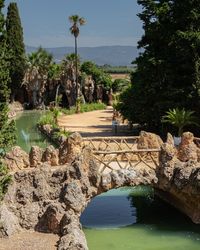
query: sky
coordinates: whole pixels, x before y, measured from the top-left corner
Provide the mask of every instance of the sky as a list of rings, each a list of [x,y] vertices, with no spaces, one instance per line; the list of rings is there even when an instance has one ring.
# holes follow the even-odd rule
[[[136,46],[143,33],[142,24],[137,15],[141,10],[141,7],[137,5],[137,0],[13,0],[13,1],[5,0],[5,12],[9,3],[15,1],[17,3],[19,10],[24,33],[25,44],[31,46],[53,47],[74,46],[74,40],[69,30],[70,24],[68,17],[75,14],[85,18],[87,23],[81,27],[78,42],[79,47],[90,47],[110,45],[131,45]]]

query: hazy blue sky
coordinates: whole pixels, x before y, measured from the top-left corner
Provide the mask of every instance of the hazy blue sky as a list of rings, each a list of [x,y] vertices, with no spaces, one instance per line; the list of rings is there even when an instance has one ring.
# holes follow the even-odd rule
[[[140,10],[136,0],[16,0],[20,13],[22,23],[24,30],[24,36],[26,45],[49,47],[70,46],[74,45],[74,41],[69,31],[70,24],[68,20],[68,16],[75,14],[85,17],[87,24],[81,27],[81,31],[78,42],[80,46],[118,45],[136,45],[142,34],[142,23],[136,15]],[[6,6],[13,1],[7,0],[5,2]]]

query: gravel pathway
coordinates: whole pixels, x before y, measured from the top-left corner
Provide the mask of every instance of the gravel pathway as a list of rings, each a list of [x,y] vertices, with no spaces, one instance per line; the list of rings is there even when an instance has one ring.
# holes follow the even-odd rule
[[[113,135],[112,128],[112,124],[113,108],[108,106],[106,110],[101,110],[97,111],[87,112],[79,114],[69,115],[63,115],[58,118],[58,125],[63,128],[64,128],[68,131],[75,132],[79,132],[83,137],[102,136],[111,136]]]

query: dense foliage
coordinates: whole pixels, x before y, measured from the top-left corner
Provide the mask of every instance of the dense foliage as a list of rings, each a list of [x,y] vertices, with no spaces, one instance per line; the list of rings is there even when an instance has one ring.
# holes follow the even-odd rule
[[[14,133],[15,129],[14,122],[10,122],[8,118],[8,102],[10,93],[8,87],[9,81],[10,83],[9,66],[9,55],[6,43],[6,39],[5,22],[4,17],[2,11],[3,6],[4,8],[4,1],[0,0],[0,200],[5,192],[10,179],[9,175],[7,174],[7,170],[5,166],[4,166],[2,162],[2,158],[5,153],[6,148],[7,148],[13,144],[15,140],[15,135]]]
[[[14,100],[18,91],[19,90],[22,83],[25,71],[25,62],[26,64],[25,55],[25,48],[23,40],[23,31],[17,5],[16,3],[10,3],[8,7],[7,20],[6,19],[7,40],[8,49],[10,52],[10,74],[11,80],[10,84],[12,95],[12,100]]]
[[[110,75],[106,73],[100,68],[97,67],[93,62],[89,61],[86,61],[82,63],[81,67],[81,71],[87,74],[87,75],[91,75],[93,79],[97,85],[102,85],[106,88],[104,89],[110,89],[112,86],[112,80]]]
[[[139,43],[139,48],[143,48],[143,54],[142,52],[135,62],[137,66],[136,72],[132,73],[132,87],[125,91],[121,97],[121,103],[119,107],[123,115],[132,121],[146,126],[152,130],[160,131],[162,126],[161,119],[165,112],[173,108],[183,108],[193,110],[199,115],[200,111],[200,24],[200,2],[197,0],[137,0],[144,10],[138,15],[143,22],[144,34]]]

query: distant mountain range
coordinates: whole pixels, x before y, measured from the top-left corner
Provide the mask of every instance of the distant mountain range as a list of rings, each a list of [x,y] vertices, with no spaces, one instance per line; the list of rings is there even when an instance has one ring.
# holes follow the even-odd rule
[[[99,47],[82,47],[78,48],[78,52],[80,56],[82,61],[89,60],[94,62],[98,65],[102,65],[107,64],[114,66],[126,66],[130,65],[133,60],[138,56],[139,52],[136,46],[101,46]],[[72,47],[60,47],[56,48],[46,48],[46,50],[53,54],[54,57],[56,62],[60,62],[64,57],[66,55],[74,52],[74,48]],[[37,49],[36,47],[26,46],[26,52],[29,53],[33,52]]]

